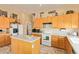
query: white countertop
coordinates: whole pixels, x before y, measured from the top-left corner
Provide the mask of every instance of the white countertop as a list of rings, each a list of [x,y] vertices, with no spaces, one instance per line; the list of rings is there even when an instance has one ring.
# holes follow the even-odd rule
[[[51,34],[54,35],[65,36],[69,39],[68,40],[70,43],[72,47],[76,54],[79,54],[79,37],[77,36],[70,35],[64,34],[66,35],[58,34]]]
[[[76,54],[79,54],[79,37],[75,36],[67,36],[68,39],[72,47]]]
[[[15,36],[11,36],[11,38],[13,38],[21,40],[28,42],[31,42],[32,43],[37,40],[41,38],[39,37],[35,37],[31,35],[17,35]]]
[[[53,29],[52,31],[48,30],[45,32],[50,32],[52,36],[53,35],[66,36],[67,37],[72,47],[76,54],[79,54],[79,37],[78,36],[68,35],[68,32],[73,31],[71,29],[68,31],[60,31],[57,29]],[[41,33],[39,33],[39,34],[43,34]],[[38,33],[37,33],[37,34],[38,34]]]

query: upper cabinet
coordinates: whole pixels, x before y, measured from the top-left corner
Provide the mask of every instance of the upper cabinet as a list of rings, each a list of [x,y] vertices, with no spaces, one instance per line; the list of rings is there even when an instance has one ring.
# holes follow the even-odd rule
[[[12,23],[16,21],[16,20],[12,18],[8,18],[11,24]]]
[[[44,19],[37,18],[33,21],[34,23],[33,24],[33,28],[39,29],[42,28],[42,20]]]
[[[78,13],[73,13],[75,14],[70,14],[59,16],[51,17],[52,21],[52,24],[54,28],[78,28],[79,27],[78,23],[78,19],[79,15]]]
[[[77,13],[75,13],[73,14],[64,15],[63,17],[64,23],[64,28],[78,28],[79,27],[78,22],[79,18],[79,14]]]
[[[9,20],[5,17],[0,17],[0,28],[3,29],[9,28]]]
[[[79,22],[78,24],[79,20],[79,14],[77,13],[72,13],[74,14],[70,14],[59,16],[50,16],[46,18],[42,18],[36,19],[34,21],[34,25],[33,26],[37,28],[42,28],[42,24],[44,23],[51,22],[52,23],[52,27],[55,28],[79,28]]]
[[[0,16],[0,29],[5,29],[10,28],[10,24],[11,22],[15,22],[15,19],[8,18],[3,16]]]

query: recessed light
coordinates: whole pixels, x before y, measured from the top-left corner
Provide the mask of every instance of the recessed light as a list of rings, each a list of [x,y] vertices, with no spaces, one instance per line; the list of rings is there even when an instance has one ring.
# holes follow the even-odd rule
[[[43,4],[40,4],[40,8],[42,5]]]

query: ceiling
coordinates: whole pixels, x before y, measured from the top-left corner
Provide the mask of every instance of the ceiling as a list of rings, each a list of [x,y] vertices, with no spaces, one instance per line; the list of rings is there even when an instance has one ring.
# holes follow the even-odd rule
[[[58,9],[64,9],[73,8],[71,9],[79,8],[79,5],[77,4],[8,4],[6,5],[5,3],[4,5],[0,5],[0,8],[14,10],[19,12],[30,13],[36,12],[40,11],[38,12],[43,11],[51,10]]]

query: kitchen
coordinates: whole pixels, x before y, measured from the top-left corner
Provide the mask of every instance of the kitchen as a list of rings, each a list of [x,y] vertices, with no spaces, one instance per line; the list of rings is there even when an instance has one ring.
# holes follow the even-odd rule
[[[79,53],[78,48],[79,50],[78,44],[79,46],[79,18],[78,20],[79,16],[79,11],[77,10],[79,5],[74,5],[75,6],[74,9],[72,7],[73,5],[58,5],[60,4],[56,5],[51,4],[49,5],[41,5],[41,7],[38,3],[38,5],[25,5],[27,4],[23,5],[16,5],[18,4],[14,5],[0,5],[1,8],[2,6],[2,9],[0,11],[0,40],[1,38],[0,43],[0,53],[3,54],[77,54]],[[13,11],[12,9],[14,9],[14,13]],[[15,6],[17,7],[15,8],[14,6]],[[66,6],[67,10],[65,8]],[[11,8],[10,9],[10,10],[7,9]],[[34,8],[33,9],[33,10],[30,9]],[[25,9],[20,9],[23,8]],[[48,8],[50,9],[45,9]],[[31,7],[28,7],[29,6]],[[62,8],[64,9],[61,9]],[[7,11],[4,11],[5,10]],[[47,10],[49,11],[46,11]],[[27,12],[28,11],[30,12]]]

